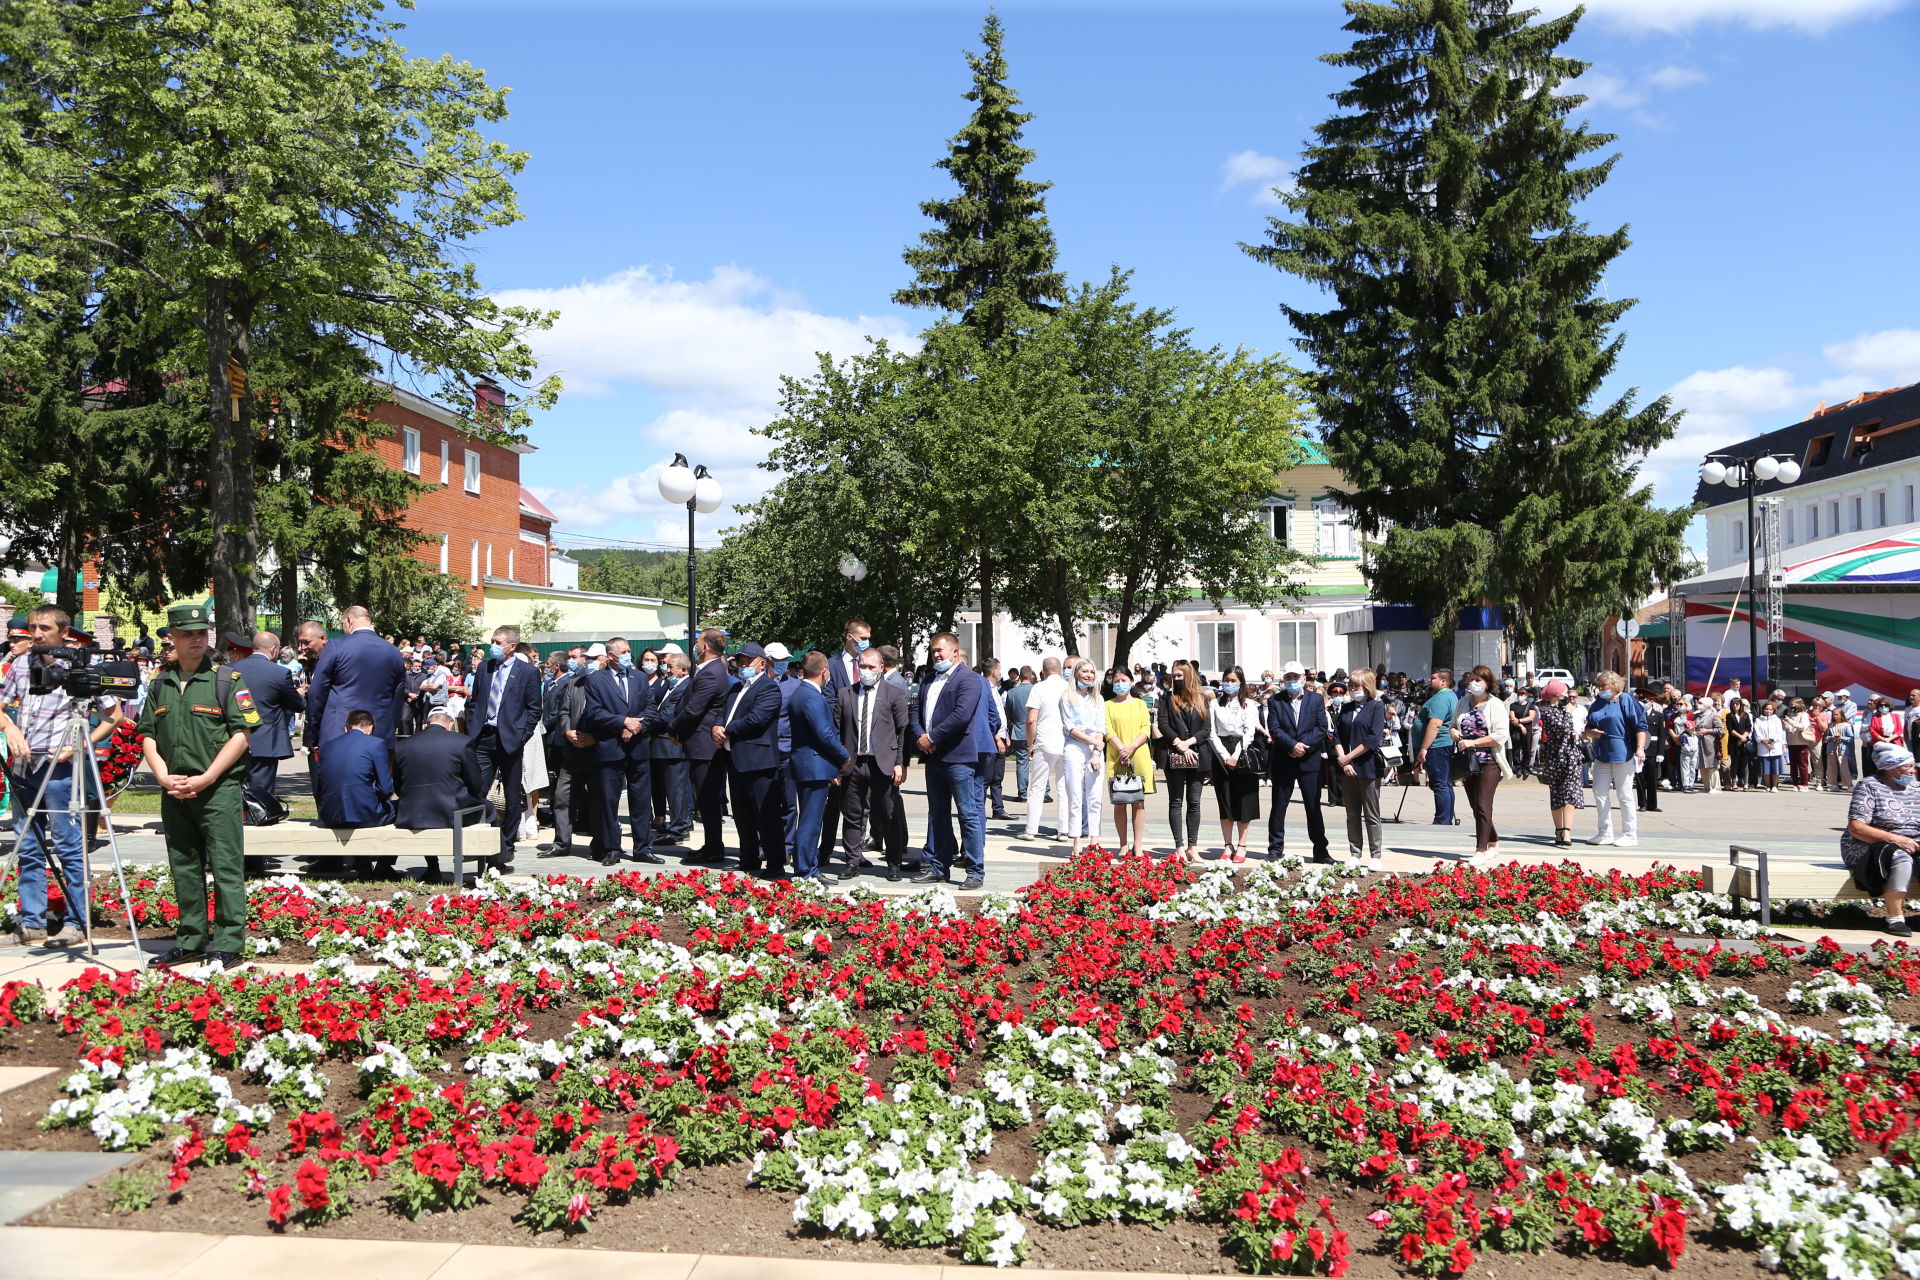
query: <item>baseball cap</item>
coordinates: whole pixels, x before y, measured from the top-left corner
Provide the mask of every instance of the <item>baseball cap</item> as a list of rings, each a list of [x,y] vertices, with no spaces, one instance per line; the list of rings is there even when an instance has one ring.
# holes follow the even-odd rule
[[[673,654],[684,655],[684,649],[676,643],[667,643],[657,651],[663,654]]]
[[[1290,661],[1285,663],[1282,669],[1283,676],[1287,676],[1304,675],[1305,670],[1302,664],[1297,661]]]
[[[767,658],[777,661],[786,661],[792,656],[785,645],[779,642],[771,642],[765,646],[764,651]]]
[[[759,643],[748,641],[741,646],[737,655],[742,658],[765,658],[769,656],[766,651]]]
[[[586,654],[587,658],[599,658],[605,656],[607,651],[604,644],[596,642],[587,649]]]

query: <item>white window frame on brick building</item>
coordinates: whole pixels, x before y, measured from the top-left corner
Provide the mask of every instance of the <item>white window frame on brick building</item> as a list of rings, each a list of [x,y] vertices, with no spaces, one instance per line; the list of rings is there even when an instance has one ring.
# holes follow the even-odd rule
[[[478,586],[480,582],[480,543],[478,539],[472,539],[470,550],[470,585]]]
[[[421,473],[421,433],[417,428],[402,426],[403,471],[418,477]]]
[[[449,556],[450,534],[444,533],[440,537],[439,558],[439,572],[444,575],[449,571]]]
[[[465,455],[464,489],[467,493],[478,495],[481,491],[481,455],[477,450],[467,449]]]
[[[439,483],[446,486],[449,482],[450,468],[450,442],[444,439],[439,442]]]

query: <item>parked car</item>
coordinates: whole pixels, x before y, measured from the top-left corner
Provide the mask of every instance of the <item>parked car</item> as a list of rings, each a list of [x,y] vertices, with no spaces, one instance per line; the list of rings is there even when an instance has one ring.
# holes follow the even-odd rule
[[[1569,670],[1560,668],[1544,668],[1535,672],[1533,679],[1535,690],[1543,688],[1548,682],[1556,679],[1565,682],[1570,688],[1575,684],[1574,676]]]

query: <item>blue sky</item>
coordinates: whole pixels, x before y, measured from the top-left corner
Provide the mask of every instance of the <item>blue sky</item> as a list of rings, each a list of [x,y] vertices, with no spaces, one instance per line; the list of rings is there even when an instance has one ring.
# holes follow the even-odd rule
[[[933,164],[966,114],[964,48],[974,47],[985,4],[919,0],[838,4],[650,4],[629,0],[421,0],[401,37],[414,53],[468,59],[513,93],[500,138],[533,154],[519,187],[526,220],[473,245],[483,282],[509,299],[559,308],[563,319],[537,345],[570,390],[537,425],[522,478],[552,504],[570,535],[684,543],[684,517],[659,499],[654,477],[676,447],[713,467],[733,501],[751,499],[771,481],[754,427],[771,417],[780,373],[806,373],[816,350],[854,351],[866,334],[904,338],[929,319],[887,301],[907,277],[899,252],[925,228],[918,202],[949,189]],[[1596,0],[1567,52],[1595,64],[1581,83],[1594,127],[1619,134],[1616,175],[1583,211],[1596,228],[1630,223],[1634,244],[1608,275],[1610,294],[1637,297],[1617,386],[1671,393],[1690,412],[1677,441],[1650,460],[1663,499],[1685,501],[1699,456],[1717,444],[1801,418],[1820,401],[1920,379],[1919,133],[1914,85],[1920,58],[1920,0]],[[1066,271],[1077,281],[1130,267],[1139,299],[1174,309],[1204,342],[1293,353],[1279,301],[1313,301],[1302,285],[1246,258],[1237,245],[1260,237],[1274,197],[1340,77],[1317,56],[1348,44],[1335,0],[1165,4],[1003,0],[1011,81],[1035,116],[1027,131]],[[703,520],[703,544],[732,521]]]

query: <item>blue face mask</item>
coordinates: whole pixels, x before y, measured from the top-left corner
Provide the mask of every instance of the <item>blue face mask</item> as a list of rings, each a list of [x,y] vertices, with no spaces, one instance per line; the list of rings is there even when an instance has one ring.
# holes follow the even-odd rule
[[[1605,702],[1613,700],[1616,696],[1613,690],[1600,690],[1595,695],[1597,700]]]
[[[1236,682],[1221,683],[1220,687],[1222,695],[1229,696],[1235,696],[1239,694],[1240,690],[1240,685]]]
[[[668,674],[667,679],[670,687],[676,687],[685,677],[675,674]]]
[[[950,659],[936,659],[933,664],[934,670],[938,673],[946,673],[952,668],[953,664]]]
[[[867,639],[859,639],[854,642],[855,652],[865,652],[869,647],[871,642]]]
[[[496,661],[501,659],[506,655],[502,644],[494,643],[489,646],[489,657]]]
[[[633,661],[630,653],[623,653],[618,656],[618,665],[623,669],[631,669],[633,666]]]
[[[1116,680],[1112,682],[1112,690],[1117,695],[1124,695],[1130,692],[1132,688],[1132,682],[1128,680]]]
[[[1304,686],[1302,681],[1295,679],[1289,679],[1284,682],[1284,688],[1287,693],[1291,695],[1297,695],[1302,692]]]
[[[570,672],[576,672],[580,669],[581,663],[579,659],[570,657],[566,661],[566,669]]]
[[[641,670],[646,674],[651,675],[656,673],[658,669],[658,664],[651,662],[641,663]]]
[[[1912,775],[1904,774],[1898,774],[1888,780],[1888,785],[1896,789],[1904,790],[1908,788],[1914,780]]]

